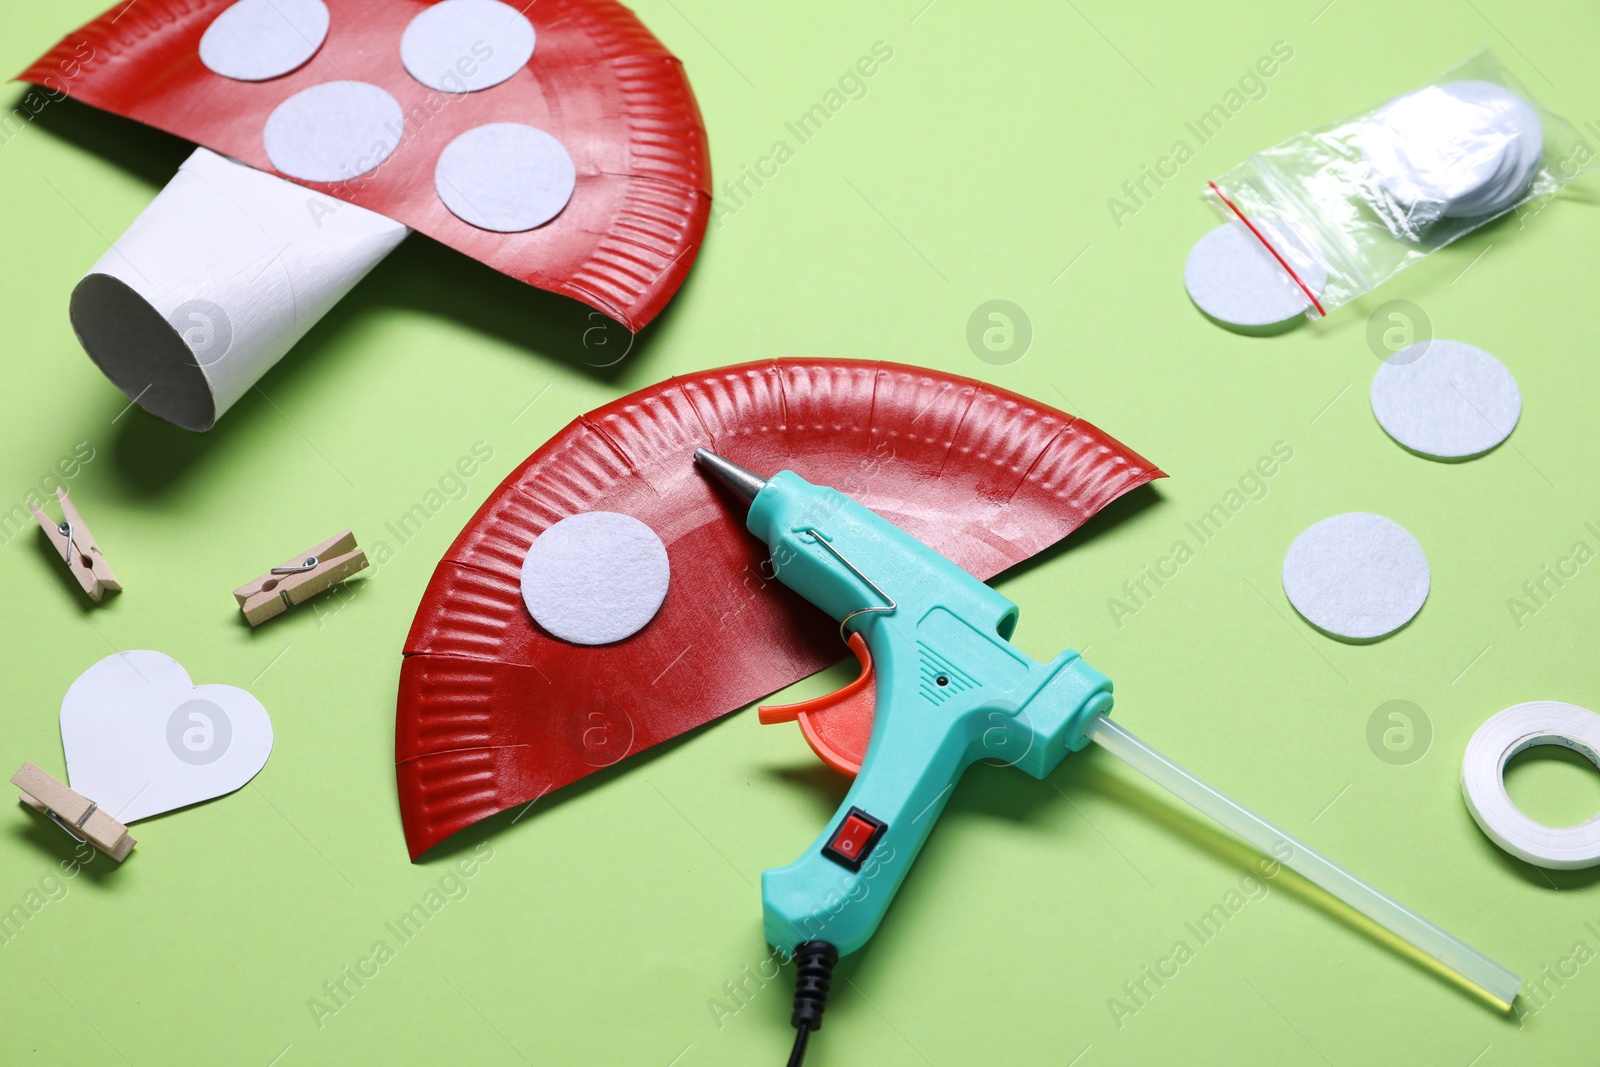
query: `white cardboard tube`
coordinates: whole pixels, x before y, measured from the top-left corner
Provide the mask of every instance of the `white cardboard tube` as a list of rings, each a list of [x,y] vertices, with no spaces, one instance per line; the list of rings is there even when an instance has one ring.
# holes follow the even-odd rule
[[[1600,814],[1572,827],[1549,827],[1525,815],[1510,798],[1503,779],[1507,763],[1516,755],[1536,745],[1557,744],[1579,752],[1600,767],[1600,715],[1575,705],[1552,701],[1535,701],[1513,706],[1489,718],[1471,737],[1462,760],[1462,787],[1469,810],[1484,833],[1505,851],[1535,865],[1552,869],[1578,869],[1600,865]]]
[[[69,310],[74,330],[89,356],[124,393],[152,414],[190,430],[206,430],[260,379],[324,314],[411,231],[402,223],[198,148],[171,181],[73,289]]]

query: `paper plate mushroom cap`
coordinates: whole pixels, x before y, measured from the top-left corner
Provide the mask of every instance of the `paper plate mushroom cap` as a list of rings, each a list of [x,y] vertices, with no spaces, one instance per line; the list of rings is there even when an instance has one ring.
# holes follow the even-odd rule
[[[580,417],[539,449],[497,488],[450,547],[431,579],[404,647],[396,725],[397,782],[407,843],[413,858],[471,823],[539,796],[768,695],[848,655],[834,621],[773,579],[765,547],[744,528],[744,510],[710,483],[692,461],[701,446],[763,475],[786,469],[849,494],[985,580],[1057,542],[1118,496],[1163,474],[1150,463],[1082,419],[978,381],[900,364],[847,360],[780,360],[754,363],[667,380]],[[597,511],[625,514],[647,525],[666,547],[672,577],[659,610],[637,632],[615,643],[586,646],[566,642],[540,628],[523,602],[522,571],[529,549],[544,531],[568,516]]]
[[[483,0],[143,0],[123,3],[66,37],[19,78],[164,130],[243,163],[379,213],[534,286],[579,299],[636,331],[659,313],[689,272],[710,213],[710,172],[705,132],[683,67],[626,8],[609,0],[543,0],[526,8]]]

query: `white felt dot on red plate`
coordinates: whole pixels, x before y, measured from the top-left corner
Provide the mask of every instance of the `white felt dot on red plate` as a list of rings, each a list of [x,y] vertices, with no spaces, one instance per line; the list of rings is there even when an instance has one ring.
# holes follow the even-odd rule
[[[445,92],[462,93],[482,90],[504,82],[527,64],[535,49],[536,34],[533,25],[518,9],[496,0],[442,0],[414,16],[401,39],[401,61],[412,77],[426,86]]]
[[[1326,518],[1303,531],[1290,546],[1283,563],[1282,582],[1288,599],[1303,617],[1330,635],[1355,640],[1370,640],[1389,634],[1409,622],[1422,607],[1430,588],[1430,570],[1423,548],[1407,530],[1384,516],[1363,512],[1351,512]]]
[[[321,0],[238,0],[212,21],[200,41],[199,54],[204,65],[215,73],[235,80],[262,81],[282,76],[300,67],[316,53],[327,36],[330,20],[328,9]]]
[[[446,147],[435,166],[436,192],[452,213],[473,226],[497,232],[521,232],[544,224],[560,213],[574,193],[576,173],[572,158],[558,139],[535,127],[512,123],[492,123],[464,132]]]
[[[648,525],[630,516],[611,512],[585,512],[557,521],[540,534],[527,553],[521,570],[521,591],[528,610],[538,624],[557,638],[583,645],[608,644],[634,635],[652,619],[665,599],[670,576],[668,556],[662,541]]]
[[[378,166],[393,153],[403,136],[404,118],[400,105],[388,92],[372,84],[350,81],[334,81],[312,87],[287,98],[268,118],[263,135],[265,150],[274,167],[284,174],[307,181],[337,182],[358,176]]]

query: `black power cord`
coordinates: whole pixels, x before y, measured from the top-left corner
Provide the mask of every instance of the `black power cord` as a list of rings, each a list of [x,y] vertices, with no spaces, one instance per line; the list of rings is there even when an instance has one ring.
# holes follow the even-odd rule
[[[807,941],[796,946],[792,955],[796,968],[796,988],[791,1023],[798,1031],[787,1067],[801,1067],[807,1047],[810,1033],[820,1029],[830,987],[832,971],[838,959],[838,952],[835,946],[825,941]]]
[[[797,1036],[788,1061],[788,1067],[802,1067],[803,1062],[808,1043],[809,1027],[802,1026],[797,1029]]]

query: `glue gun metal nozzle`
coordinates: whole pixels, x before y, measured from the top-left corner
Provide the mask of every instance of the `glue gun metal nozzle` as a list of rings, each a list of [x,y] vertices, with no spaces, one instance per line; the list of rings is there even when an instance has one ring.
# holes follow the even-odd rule
[[[694,456],[696,463],[713,475],[716,479],[742,499],[748,506],[766,485],[766,481],[749,471],[703,448],[695,451]]]

